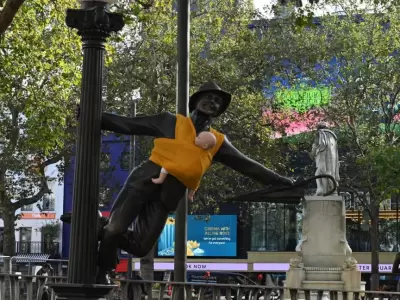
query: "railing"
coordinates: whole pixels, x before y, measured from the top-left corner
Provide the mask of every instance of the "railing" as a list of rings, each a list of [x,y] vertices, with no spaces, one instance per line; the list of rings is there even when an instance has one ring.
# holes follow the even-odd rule
[[[31,242],[19,241],[21,242],[16,242],[16,253],[21,254],[55,254],[59,253],[59,243],[57,242]]]
[[[295,300],[302,299],[309,300],[313,299],[318,300],[326,299],[335,300],[358,300],[362,299],[369,300],[392,300],[400,298],[400,293],[392,292],[348,291],[305,289],[300,290],[273,286],[254,286],[219,284],[187,283],[147,281],[138,281],[122,280],[117,282],[118,287],[105,297],[109,300],[181,300],[176,297],[178,289],[183,289],[187,300],[218,300],[222,299],[261,300],[282,300],[286,299]],[[55,294],[47,285],[51,283],[62,283],[66,282],[66,277],[50,277],[7,274],[0,274],[0,300],[30,300],[55,299]],[[8,290],[8,295],[6,285],[8,281],[11,286]],[[148,291],[148,295],[143,294],[144,291]]]

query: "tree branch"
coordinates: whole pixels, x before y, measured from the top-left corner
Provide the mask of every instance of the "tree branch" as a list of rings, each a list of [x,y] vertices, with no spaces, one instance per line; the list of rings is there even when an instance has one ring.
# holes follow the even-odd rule
[[[11,120],[11,124],[12,126],[10,132],[10,153],[16,152],[15,151],[19,138],[20,134],[19,135],[18,117],[19,113],[17,109],[13,105],[9,105],[9,107],[11,114],[12,119]]]
[[[154,3],[154,1],[150,1],[147,3],[146,3],[143,1],[137,0],[135,1],[145,9],[148,9],[152,7]]]
[[[38,166],[40,174],[41,174],[41,187],[38,193],[37,193],[31,197],[21,199],[13,204],[15,210],[24,206],[36,203],[37,202],[46,194],[52,192],[49,188],[47,183],[47,179],[45,175],[45,167],[46,167],[52,164],[56,163],[62,159],[64,155],[63,151],[62,153],[59,154],[43,162]]]
[[[21,7],[25,0],[7,0],[4,6],[5,7],[0,8],[0,35],[4,34],[5,32],[11,24],[14,18],[20,7]]]

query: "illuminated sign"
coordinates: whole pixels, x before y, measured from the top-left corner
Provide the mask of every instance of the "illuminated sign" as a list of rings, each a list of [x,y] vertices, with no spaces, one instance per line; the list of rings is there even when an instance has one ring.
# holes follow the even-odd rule
[[[289,267],[289,263],[254,263],[253,266],[253,270],[256,271],[280,271],[284,272],[288,271]],[[392,269],[392,265],[390,264],[379,264],[379,272],[382,273],[391,273]],[[371,271],[371,264],[359,264],[357,265],[360,271],[366,273],[370,273]]]
[[[286,89],[280,90],[275,93],[275,103],[279,106],[283,108],[289,109],[293,109],[299,112],[305,112],[311,109],[323,106],[329,103],[331,97],[331,93],[330,89],[325,87],[319,88],[313,88],[291,89]]]
[[[187,257],[235,257],[237,250],[237,243],[236,239],[237,235],[237,215],[212,215],[205,219],[204,216],[189,215],[188,217],[187,252]],[[174,256],[175,228],[175,220],[172,216],[167,219],[166,224],[162,232],[158,242],[158,256],[169,257]]]
[[[195,262],[191,263],[186,263],[186,270],[197,271],[250,271],[251,263],[223,263],[201,262]],[[289,263],[253,263],[253,267],[252,270],[255,271],[286,272],[289,268]],[[165,271],[174,270],[174,262],[154,262],[154,270],[159,271]],[[391,273],[392,269],[392,264],[379,264],[379,273]],[[359,270],[364,273],[371,273],[371,264],[357,264]],[[133,269],[136,270],[140,270],[140,262],[134,262]]]
[[[206,262],[206,263],[200,262],[202,263],[186,263],[186,269],[195,271],[199,270],[204,271],[248,271],[248,263],[210,263]],[[154,270],[174,270],[174,262],[154,262]],[[134,270],[140,270],[140,262],[134,262]]]
[[[56,214],[54,213],[22,213],[21,215],[21,219],[56,219]]]

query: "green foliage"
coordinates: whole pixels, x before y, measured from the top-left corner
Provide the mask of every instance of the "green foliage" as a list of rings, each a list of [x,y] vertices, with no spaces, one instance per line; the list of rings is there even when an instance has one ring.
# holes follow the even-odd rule
[[[80,83],[81,49],[78,35],[65,25],[65,10],[72,7],[69,1],[34,0],[26,3],[20,9],[11,26],[1,38],[0,43],[0,137],[4,145],[0,157],[0,171],[6,176],[0,184],[5,186],[5,195],[0,202],[0,213],[13,214],[15,210],[24,205],[35,204],[48,189],[45,177],[45,167],[49,164],[59,162],[70,151],[74,141],[74,116],[75,104],[79,100],[78,91]]]
[[[43,236],[47,236],[48,238],[52,240],[57,239],[59,238],[61,231],[61,225],[59,221],[54,221],[56,222],[49,222],[44,225],[40,228],[40,232],[41,231]]]
[[[369,233],[371,237],[371,257],[372,269],[371,290],[378,289],[379,240],[378,233],[379,207],[382,201],[399,192],[400,177],[399,172],[400,167],[399,132],[399,96],[400,78],[398,74],[400,63],[398,34],[400,27],[399,8],[394,0],[384,4],[380,1],[367,0],[360,2],[329,1],[329,3],[337,6],[342,13],[336,14],[327,12],[321,19],[321,26],[304,26],[285,34],[280,37],[290,36],[290,46],[281,58],[289,59],[291,67],[283,75],[294,85],[298,84],[298,73],[302,72],[309,81],[325,84],[333,93],[328,105],[324,107],[324,118],[335,126],[339,137],[341,169],[341,178],[340,187],[351,190],[359,201],[369,213],[371,224]],[[284,20],[279,23],[289,22],[291,20]]]
[[[324,111],[326,119],[336,125],[340,139],[340,145],[344,149],[342,157],[345,172],[341,174],[346,184],[370,194],[371,200],[379,202],[387,199],[388,192],[395,192],[399,182],[395,172],[398,160],[399,122],[399,94],[400,78],[397,71],[400,65],[400,57],[396,53],[400,45],[396,34],[400,28],[400,20],[397,6],[391,5],[383,6],[367,0],[361,6],[357,3],[341,3],[330,0],[329,4],[338,5],[342,11],[342,15],[327,13],[321,20],[322,26],[312,27],[305,27],[291,35],[292,42],[285,54],[292,66],[296,66],[306,77],[315,82],[324,83],[332,92],[332,96]],[[298,71],[292,69],[284,75],[291,83],[296,83]],[[332,59],[336,59],[336,63],[332,64]]]
[[[372,178],[374,191],[379,193],[379,200],[384,199],[382,201],[389,198],[393,195],[400,193],[400,151],[398,146],[386,145],[381,145],[378,147],[370,148],[367,154],[358,158],[356,162],[359,168],[361,169],[367,170],[369,176],[365,176],[365,180],[368,180],[368,177]]]

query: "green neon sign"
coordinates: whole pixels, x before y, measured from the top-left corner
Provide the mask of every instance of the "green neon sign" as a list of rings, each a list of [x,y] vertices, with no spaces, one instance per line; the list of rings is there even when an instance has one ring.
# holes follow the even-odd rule
[[[307,88],[299,89],[281,90],[275,93],[276,104],[283,108],[289,109],[293,109],[299,112],[304,112],[314,108],[320,107],[328,104],[331,98],[331,93],[329,88],[323,87],[321,88]]]

